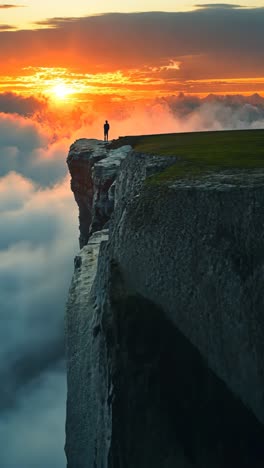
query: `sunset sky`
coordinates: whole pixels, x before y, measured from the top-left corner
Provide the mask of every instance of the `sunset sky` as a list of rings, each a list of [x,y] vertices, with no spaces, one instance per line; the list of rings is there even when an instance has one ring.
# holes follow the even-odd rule
[[[111,1],[106,5],[106,1],[91,2],[80,0],[74,2],[29,0],[0,4],[0,48],[1,60],[0,93],[17,93],[23,97],[33,96],[41,101],[41,105],[74,107],[90,104],[100,110],[103,104],[106,110],[122,108],[127,102],[157,98],[182,92],[202,96],[210,93],[227,94],[241,94],[264,93],[263,27],[264,23],[264,9],[259,1],[244,1],[237,5],[225,3],[195,4],[190,1],[177,2],[172,0],[158,1]]]

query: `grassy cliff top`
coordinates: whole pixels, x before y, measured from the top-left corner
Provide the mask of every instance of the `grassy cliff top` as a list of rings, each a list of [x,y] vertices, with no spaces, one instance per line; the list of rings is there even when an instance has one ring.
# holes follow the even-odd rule
[[[168,168],[162,173],[155,177],[156,182],[181,177],[196,177],[200,174],[212,171],[219,171],[229,169],[248,170],[260,168],[264,168],[264,130],[240,130],[238,131],[222,131],[167,134],[141,136],[124,138],[125,142],[122,144],[130,144],[134,147],[135,151],[168,157],[175,156],[180,160]]]

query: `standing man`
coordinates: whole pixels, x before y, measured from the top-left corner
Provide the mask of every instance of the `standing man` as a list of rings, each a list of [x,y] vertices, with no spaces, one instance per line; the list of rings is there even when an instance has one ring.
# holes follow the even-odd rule
[[[107,120],[106,119],[104,126],[104,141],[108,141],[108,134],[110,127],[110,126]]]

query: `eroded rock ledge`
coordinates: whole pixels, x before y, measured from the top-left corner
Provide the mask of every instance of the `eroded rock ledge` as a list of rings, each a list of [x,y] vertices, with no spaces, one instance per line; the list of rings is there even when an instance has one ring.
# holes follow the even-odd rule
[[[66,452],[69,468],[183,468],[187,467],[216,468],[228,467],[257,468],[264,466],[264,361],[263,319],[264,299],[263,284],[264,262],[264,173],[225,172],[189,180],[183,179],[161,185],[146,184],[146,179],[178,159],[136,153],[129,145],[111,151],[103,142],[82,139],[71,147],[68,159],[73,191],[80,210],[80,253],[75,260],[75,272],[69,296],[66,322],[68,377]]]
[[[71,176],[71,188],[79,208],[80,239],[79,237],[80,248],[87,244],[89,238],[92,233],[102,229],[109,220],[114,208],[114,195],[116,175],[121,162],[131,150],[131,146],[125,145],[122,149],[108,150],[104,142],[91,139],[80,139],[71,146],[67,160],[67,162]]]

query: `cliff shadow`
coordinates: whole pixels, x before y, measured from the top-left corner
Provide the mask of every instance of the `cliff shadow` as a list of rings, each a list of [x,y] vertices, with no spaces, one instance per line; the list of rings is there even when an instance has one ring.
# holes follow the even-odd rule
[[[108,346],[111,356],[114,391],[109,404],[112,404],[112,440],[109,458],[109,468],[185,468],[190,467],[213,468],[259,468],[264,466],[264,427],[245,406],[209,368],[200,353],[190,342],[165,316],[164,312],[144,298],[133,295],[124,296],[124,291],[110,300],[114,319],[112,330],[107,332]]]

